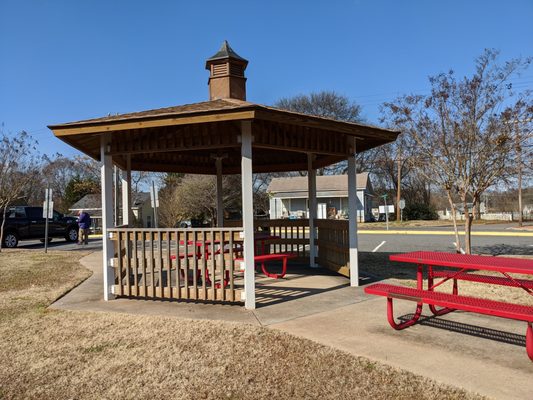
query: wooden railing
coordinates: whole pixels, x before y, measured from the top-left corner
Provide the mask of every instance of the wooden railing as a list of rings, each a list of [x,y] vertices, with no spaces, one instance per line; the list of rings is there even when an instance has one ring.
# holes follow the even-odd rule
[[[335,271],[345,276],[349,276],[349,236],[348,221],[344,220],[336,220],[316,219],[315,224],[318,230],[317,239],[317,245],[318,249],[317,260],[318,264],[322,266]]]
[[[240,234],[243,228],[203,228],[181,229],[114,228],[107,230],[115,246],[115,256],[113,263],[115,270],[114,294],[118,296],[167,299],[200,300],[222,302],[241,302],[241,293],[243,289],[243,281],[240,273],[240,264],[234,260],[242,254],[242,241]]]
[[[289,252],[297,255],[296,262],[309,263],[309,219],[298,219],[294,220],[284,219],[271,220],[267,219],[256,219],[254,222],[254,229],[260,233],[270,233],[270,235],[280,237],[277,239],[271,239],[263,243],[260,239],[256,241],[255,253],[260,255],[263,250],[262,247],[266,245],[266,250],[271,253],[284,253]],[[242,221],[225,221],[225,226],[242,226]]]

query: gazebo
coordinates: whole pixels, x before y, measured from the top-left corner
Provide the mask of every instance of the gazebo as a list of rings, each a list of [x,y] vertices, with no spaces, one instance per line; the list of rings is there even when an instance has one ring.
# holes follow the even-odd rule
[[[363,151],[394,141],[399,132],[356,123],[345,122],[282,110],[246,101],[245,72],[248,61],[237,55],[225,41],[219,51],[205,62],[209,73],[209,101],[178,106],[104,117],[49,126],[55,136],[82,152],[101,162],[104,293],[105,301],[118,296],[233,302],[243,302],[247,309],[255,308],[255,282],[254,253],[258,250],[254,238],[253,173],[307,170],[309,193],[309,220],[274,220],[261,222],[280,232],[280,237],[271,243],[272,252],[293,250],[312,267],[318,263],[350,276],[351,286],[358,286],[356,198],[356,151]],[[217,175],[218,226],[213,228],[133,228],[131,209],[131,170]],[[317,220],[316,169],[348,159],[349,201],[349,221]],[[241,174],[242,194],[242,222],[232,227],[224,226],[222,196],[222,176],[226,174]],[[113,164],[122,169],[123,226],[113,226]],[[239,284],[239,271],[243,273],[243,284]]]

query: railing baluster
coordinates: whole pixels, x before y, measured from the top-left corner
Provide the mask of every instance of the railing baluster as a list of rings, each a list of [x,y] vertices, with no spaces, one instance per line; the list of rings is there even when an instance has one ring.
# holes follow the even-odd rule
[[[220,239],[220,252],[219,256],[220,258],[220,287],[222,290],[222,295],[221,299],[222,301],[226,300],[226,284],[225,286],[226,280],[225,282],[226,276],[226,261],[224,258],[224,246],[225,240],[224,233],[223,231],[219,231]]]
[[[150,230],[150,264],[151,284],[151,297],[155,297],[156,293],[155,292],[155,284],[154,269],[155,269],[154,265],[155,261],[154,256],[154,232]]]
[[[198,284],[197,280],[198,266],[198,249],[197,244],[198,246],[198,240],[197,231],[194,231],[193,234],[193,284],[195,299],[198,299]]]
[[[124,294],[123,290],[122,273],[123,266],[122,251],[122,232],[118,231],[116,236],[117,250],[118,270],[118,274],[119,296],[123,296]]]
[[[162,237],[162,232],[158,230],[157,234],[158,242],[157,241],[158,247],[157,255],[158,257],[158,270],[159,286],[160,294],[161,298],[165,298],[164,292],[163,275],[163,259],[162,242],[163,244]]]
[[[202,261],[201,268],[202,290],[202,298],[203,300],[207,300],[207,285],[206,281],[207,273],[207,247],[206,249],[207,243],[207,235],[205,231],[202,232],[201,253]]]
[[[126,277],[127,293],[131,298],[132,294],[130,277],[131,275],[131,253],[130,236],[130,232],[125,232],[125,249],[126,255]]]
[[[235,262],[234,251],[233,232],[232,230],[229,234],[229,279],[230,297],[230,301],[235,301],[234,282],[234,266]]]
[[[143,273],[142,277],[143,283],[143,293],[146,298],[147,296],[147,282],[146,253],[146,232],[144,231],[143,230],[141,240],[142,238],[142,269]]]
[[[216,238],[215,237],[214,230],[210,230],[211,241],[210,242],[211,252],[210,256],[211,266],[211,277],[212,299],[210,300],[215,300],[217,299],[216,292],[216,267],[215,242]]]
[[[172,262],[171,255],[171,236],[172,232],[171,231],[167,231],[167,239],[166,243],[167,249],[166,255],[167,269],[167,274],[166,278],[168,294],[168,298],[173,298],[172,286],[171,277]]]
[[[133,267],[135,292],[135,296],[139,296],[139,291],[138,272],[139,266],[138,264],[139,262],[137,246],[137,232],[135,229],[133,232],[133,243],[132,241],[133,249]]]
[[[182,233],[181,231],[176,231],[176,273],[175,271],[176,279],[176,284],[177,298],[181,300],[181,272],[182,264],[180,256],[180,253]]]
[[[189,285],[189,231],[186,230],[184,234],[184,244],[185,248],[184,257],[185,265],[184,272],[184,276],[185,296],[186,298],[190,298]]]

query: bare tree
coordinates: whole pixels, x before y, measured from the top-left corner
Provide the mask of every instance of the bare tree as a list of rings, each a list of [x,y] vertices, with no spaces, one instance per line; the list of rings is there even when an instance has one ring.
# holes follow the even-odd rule
[[[278,108],[301,113],[350,122],[363,122],[361,106],[351,100],[347,97],[339,94],[333,91],[323,91],[312,93],[308,95],[299,95],[292,97],[280,99],[274,106]],[[376,152],[372,150],[357,154],[357,171],[362,172],[370,170],[375,157]],[[344,161],[328,167],[322,168],[317,171],[317,175],[347,173],[347,162]],[[306,173],[301,174],[306,176]]]
[[[31,183],[39,173],[39,161],[36,149],[37,142],[26,132],[22,132],[17,135],[8,135],[2,132],[0,138],[0,209],[2,213],[2,223],[0,227],[0,252],[3,245],[5,223],[8,206],[25,197]]]
[[[216,177],[205,175],[185,175],[177,180],[170,179],[160,193],[160,214],[161,224],[167,226],[174,226],[179,222],[183,220],[195,218],[204,218],[213,222],[216,221],[217,208]],[[241,204],[240,175],[227,175],[223,177],[223,202],[226,209],[236,208],[240,209]]]
[[[416,95],[403,96],[392,102],[384,104],[385,119],[394,125],[399,126],[413,138],[418,156],[413,162],[430,181],[445,191],[452,210],[457,249],[461,249],[457,225],[457,208],[453,198],[460,198],[465,217],[465,251],[471,253],[471,234],[472,216],[470,212],[479,203],[481,194],[493,185],[509,178],[517,169],[512,155],[515,142],[510,122],[531,112],[529,93],[517,98],[510,83],[511,78],[529,65],[531,60],[514,59],[502,64],[497,63],[498,51],[486,50],[475,62],[475,72],[472,77],[457,78],[452,71],[430,77],[431,92],[428,96]]]

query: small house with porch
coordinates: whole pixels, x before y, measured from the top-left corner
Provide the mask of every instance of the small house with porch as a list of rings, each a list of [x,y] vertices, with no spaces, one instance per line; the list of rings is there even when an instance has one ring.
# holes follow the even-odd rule
[[[270,219],[291,218],[309,218],[308,187],[307,177],[289,177],[273,178],[267,190],[270,197]],[[316,192],[318,208],[316,216],[320,219],[348,219],[348,174],[340,175],[325,175],[316,177]],[[373,191],[368,172],[364,172],[356,175],[357,195],[357,216],[358,222],[368,222],[372,220],[372,203]]]

